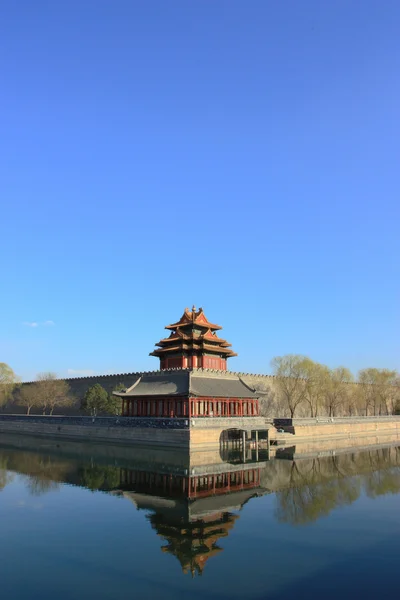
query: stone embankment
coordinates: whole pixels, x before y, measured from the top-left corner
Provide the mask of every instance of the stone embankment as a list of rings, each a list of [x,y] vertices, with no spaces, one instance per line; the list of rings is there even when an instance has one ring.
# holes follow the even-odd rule
[[[400,416],[373,416],[369,417],[334,417],[304,418],[298,419],[280,418],[272,420],[277,431],[276,435],[277,439],[294,440],[299,441],[303,439],[316,439],[338,437],[345,437],[376,434],[379,433],[396,433],[400,434]]]
[[[188,420],[182,419],[151,419],[123,417],[98,417],[38,416],[0,415],[0,440],[2,433],[13,433],[63,439],[71,439],[97,442],[101,441],[106,442],[126,444],[138,444],[155,446],[188,448],[190,435],[189,424]]]
[[[195,447],[200,450],[219,447],[221,433],[228,429],[237,429],[249,432],[256,430],[266,430],[269,426],[262,417],[223,417],[207,418],[197,417],[193,419],[175,418],[111,417],[44,416],[0,415],[0,440],[2,433],[13,433],[65,439],[85,440],[94,442],[103,441],[113,443],[146,445],[166,447],[186,448]]]

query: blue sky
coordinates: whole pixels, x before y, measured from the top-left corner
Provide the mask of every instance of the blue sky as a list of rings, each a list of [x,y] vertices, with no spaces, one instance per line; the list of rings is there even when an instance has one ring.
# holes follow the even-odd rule
[[[0,361],[8,362],[23,379],[33,378],[37,372],[52,370],[60,374],[123,372],[156,368],[159,361],[147,355],[163,335],[163,326],[178,319],[186,306],[202,306],[211,321],[220,323],[239,356],[231,360],[230,369],[266,373],[273,355],[301,352],[332,367],[344,364],[354,371],[367,366],[399,368],[400,76],[399,2],[395,1],[267,1],[205,0],[201,2],[98,0],[45,2],[41,0],[4,1],[0,8],[0,134],[1,262]]]

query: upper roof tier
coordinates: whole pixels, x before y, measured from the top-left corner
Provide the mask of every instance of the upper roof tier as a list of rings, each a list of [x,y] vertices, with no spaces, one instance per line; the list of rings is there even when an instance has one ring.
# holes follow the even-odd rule
[[[198,311],[194,305],[191,311],[186,307],[181,319],[177,322],[166,326],[165,329],[170,329],[174,330],[186,325],[192,325],[194,324],[202,328],[214,330],[219,330],[223,328],[218,325],[210,323],[206,317],[202,308],[200,307]]]
[[[169,337],[163,338],[156,345],[157,348],[149,355],[158,357],[161,359],[167,355],[176,357],[201,356],[205,354],[220,357],[225,359],[237,355],[230,349],[231,344],[216,334],[216,330],[223,329],[220,326],[209,322],[204,313],[201,307],[198,311],[194,306],[190,312],[187,307],[178,322],[164,327],[171,332]],[[161,368],[166,368],[172,365],[167,365],[164,361]],[[186,366],[183,361],[181,366]],[[174,363],[174,367],[179,366]],[[202,364],[203,367],[208,365]],[[224,365],[226,369],[226,361]]]

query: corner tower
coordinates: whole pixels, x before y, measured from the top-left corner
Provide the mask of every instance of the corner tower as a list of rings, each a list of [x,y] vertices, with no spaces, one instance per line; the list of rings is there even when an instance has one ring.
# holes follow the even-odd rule
[[[231,344],[217,335],[216,331],[223,329],[218,325],[210,323],[206,317],[202,308],[197,309],[193,306],[191,312],[187,307],[178,322],[164,327],[171,332],[169,337],[162,339],[156,344],[157,348],[149,355],[159,357],[161,370],[173,368],[208,368],[222,370],[227,370],[227,358],[238,355],[230,350]]]

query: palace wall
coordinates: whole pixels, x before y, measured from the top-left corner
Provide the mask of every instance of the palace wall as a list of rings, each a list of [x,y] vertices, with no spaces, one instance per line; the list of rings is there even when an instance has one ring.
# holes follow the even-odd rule
[[[109,394],[118,386],[122,386],[128,388],[136,381],[141,374],[140,372],[127,373],[104,375],[97,375],[85,377],[73,378],[68,378],[64,379],[70,387],[71,392],[76,401],[73,406],[60,410],[56,408],[55,414],[76,415],[81,414],[80,409],[81,402],[87,390],[95,384],[100,384]],[[278,415],[282,416],[288,416],[286,406],[279,404],[274,375],[253,374],[231,371],[221,371],[210,369],[205,371],[211,376],[220,376],[226,373],[233,373],[239,376],[246,385],[260,393],[260,398],[259,402],[261,415],[268,418],[273,418]],[[13,404],[2,411],[15,414],[25,414],[25,409]],[[297,416],[301,417],[308,416],[308,407],[305,405],[298,407]],[[24,382],[23,386],[35,385],[35,382]],[[40,409],[33,409],[32,413],[41,413]],[[357,386],[357,383],[352,383],[351,386]]]
[[[81,402],[87,390],[96,384],[100,384],[110,394],[116,387],[121,385],[129,389],[142,373],[133,371],[133,373],[102,375],[74,378],[65,378],[76,401],[75,405],[67,408],[63,408],[62,411],[56,409],[54,414],[78,415]],[[250,388],[254,388],[264,393],[265,401],[260,403],[264,405],[263,416],[276,416],[277,412],[274,412],[272,401],[275,395],[273,384],[274,376],[252,374],[238,373],[242,379]],[[12,413],[20,414],[24,414],[25,410],[13,404],[10,408]],[[35,382],[24,382],[23,386],[35,385]],[[219,371],[209,370],[210,374],[220,374]],[[41,409],[33,409],[31,413],[39,413]]]

